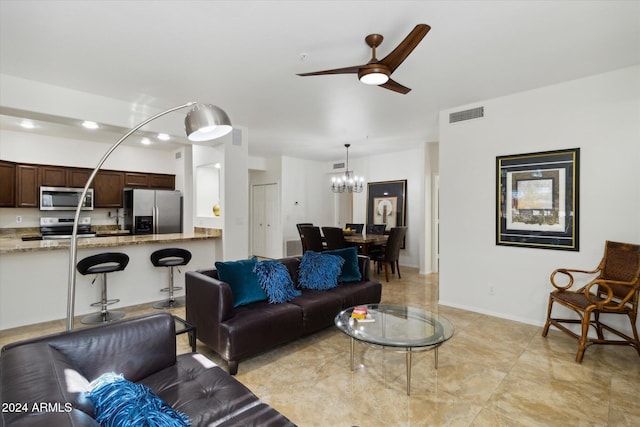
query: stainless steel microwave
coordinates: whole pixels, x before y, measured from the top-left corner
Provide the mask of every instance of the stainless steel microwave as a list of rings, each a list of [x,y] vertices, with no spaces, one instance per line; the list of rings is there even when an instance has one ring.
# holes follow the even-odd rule
[[[40,211],[63,210],[76,210],[76,209],[84,188],[55,187],[40,186]],[[94,190],[89,188],[82,205],[82,210],[94,210]]]

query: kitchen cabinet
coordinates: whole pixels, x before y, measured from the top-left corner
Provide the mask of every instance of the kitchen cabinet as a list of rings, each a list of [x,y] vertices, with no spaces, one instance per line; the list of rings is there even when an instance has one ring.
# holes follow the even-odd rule
[[[149,187],[155,189],[164,189],[175,190],[175,175],[163,174],[149,174]]]
[[[15,164],[11,162],[0,161],[0,207],[15,207]]]
[[[39,186],[64,187],[68,187],[83,188],[91,173],[91,169],[44,165],[39,166]]]
[[[41,186],[60,187],[67,187],[67,168],[60,166],[39,166],[39,182]]]
[[[84,188],[88,179],[90,176],[92,171],[91,169],[77,168],[67,168],[67,186],[71,187]],[[93,185],[89,186],[93,188]]]
[[[94,169],[40,164],[23,164],[0,160],[0,207],[39,207],[39,186],[83,188]],[[123,191],[125,187],[175,190],[175,175],[128,171],[100,170],[96,175],[91,186],[94,190],[94,208],[118,208],[123,206]]]
[[[101,170],[96,175],[93,182],[94,194],[94,208],[118,208],[123,206],[124,173],[120,171],[107,171]]]
[[[134,188],[149,188],[149,174],[143,173],[130,172],[126,172],[124,179],[124,186]]]
[[[17,164],[15,169],[16,175],[16,207],[39,207],[39,181],[38,176],[39,168],[35,165]]]

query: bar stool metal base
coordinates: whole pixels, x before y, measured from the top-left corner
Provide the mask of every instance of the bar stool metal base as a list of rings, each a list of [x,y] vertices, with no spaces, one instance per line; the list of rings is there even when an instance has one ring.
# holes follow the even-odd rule
[[[153,304],[153,307],[159,309],[173,308],[186,306],[185,305],[185,303],[184,299],[180,298],[181,299],[175,299],[171,300],[171,299],[163,301]]]
[[[109,311],[105,313],[99,312],[101,313],[95,313],[87,316],[81,319],[81,323],[86,324],[97,324],[101,323],[114,321],[119,319],[125,316],[125,312],[115,311]]]

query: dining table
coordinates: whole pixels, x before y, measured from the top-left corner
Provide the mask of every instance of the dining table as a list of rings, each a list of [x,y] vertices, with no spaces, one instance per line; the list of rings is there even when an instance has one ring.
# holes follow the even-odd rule
[[[382,245],[386,244],[389,235],[370,234],[362,233],[346,234],[345,232],[344,238],[346,242],[356,246],[359,248],[359,253],[363,255],[368,255],[370,246],[377,245]]]

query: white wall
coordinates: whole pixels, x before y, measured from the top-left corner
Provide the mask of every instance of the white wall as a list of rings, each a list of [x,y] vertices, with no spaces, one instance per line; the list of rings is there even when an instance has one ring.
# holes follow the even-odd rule
[[[444,111],[440,117],[440,303],[538,325],[544,324],[549,291],[553,289],[549,282],[549,274],[557,267],[594,268],[601,259],[605,240],[640,243],[640,177],[638,173],[640,162],[640,65],[616,71]],[[580,213],[580,251],[575,252],[500,246],[495,245],[496,183],[495,156],[571,148],[581,148],[579,209]],[[485,118],[452,124],[447,123],[449,113],[477,106],[485,106]],[[489,295],[489,285],[495,286],[495,295]]]
[[[333,223],[333,194],[330,189],[330,180],[325,173],[326,163],[283,156],[282,161],[282,183],[281,187],[282,197],[283,238],[285,241],[299,239],[299,235],[296,227],[296,223],[309,222],[319,226]]]

